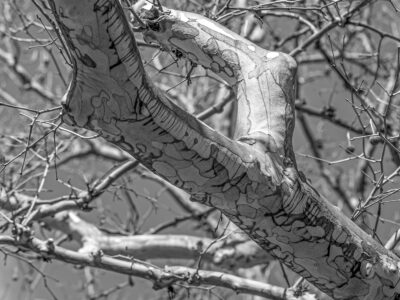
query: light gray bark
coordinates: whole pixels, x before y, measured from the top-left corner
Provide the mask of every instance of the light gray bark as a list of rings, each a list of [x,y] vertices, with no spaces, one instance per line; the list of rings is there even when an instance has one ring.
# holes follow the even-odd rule
[[[335,299],[394,299],[400,292],[399,259],[371,238],[316,192],[298,172],[291,143],[294,124],[293,81],[296,69],[295,61],[286,54],[264,50],[218,24],[198,15],[175,11],[144,13],[143,17],[148,26],[144,33],[147,40],[159,43],[167,50],[180,51],[184,57],[213,71],[234,87],[237,97],[237,119],[234,139],[230,139],[215,131],[171,102],[162,90],[155,88],[145,71],[126,14],[117,0],[49,0],[71,57],[74,68],[74,76],[64,102],[64,120],[69,124],[90,129],[99,133],[106,139],[122,148],[154,172],[192,195],[192,199],[219,209],[262,247],[293,270]]]

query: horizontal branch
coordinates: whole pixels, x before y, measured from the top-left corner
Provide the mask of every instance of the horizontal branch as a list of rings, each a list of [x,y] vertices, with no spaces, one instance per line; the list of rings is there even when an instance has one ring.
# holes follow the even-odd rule
[[[152,281],[154,289],[161,289],[171,286],[176,283],[186,283],[192,285],[210,285],[222,287],[230,289],[239,294],[241,293],[259,296],[277,300],[289,300],[302,299],[294,296],[294,292],[283,288],[260,282],[218,272],[199,270],[186,267],[167,267],[163,269],[153,265],[134,259],[127,261],[116,259],[105,255],[100,252],[94,253],[82,253],[55,246],[52,240],[44,241],[33,237],[20,241],[8,236],[0,236],[0,245],[4,246],[7,245],[30,250],[40,255],[46,261],[53,259],[74,265],[89,266],[110,271],[140,277]]]
[[[75,241],[79,242],[82,247],[80,252],[95,252],[100,250],[109,255],[124,255],[133,257],[144,260],[153,259],[198,259],[200,255],[203,261],[209,262],[217,266],[230,269],[245,268],[267,263],[273,259],[270,255],[260,248],[257,244],[250,240],[239,241],[233,240],[228,240],[217,241],[209,238],[184,235],[142,235],[126,236],[105,234],[94,225],[85,221],[72,212],[56,214],[55,218],[45,219],[46,223],[52,228],[59,230],[73,237]]]

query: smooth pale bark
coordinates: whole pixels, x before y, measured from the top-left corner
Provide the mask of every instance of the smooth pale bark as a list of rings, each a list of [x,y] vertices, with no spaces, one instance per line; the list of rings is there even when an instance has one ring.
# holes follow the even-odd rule
[[[234,87],[237,95],[237,116],[235,140],[225,137],[170,102],[164,92],[155,88],[145,71],[126,14],[117,0],[48,0],[72,58],[74,75],[64,102],[64,120],[69,124],[90,129],[99,133],[106,139],[122,148],[154,172],[192,195],[192,199],[217,208],[227,216],[263,248],[300,275],[336,299],[394,299],[400,291],[399,259],[367,235],[317,193],[297,171],[291,140],[294,126],[293,87],[296,65],[292,58],[282,53],[272,52],[260,48],[218,24],[198,15],[172,11],[158,16],[155,10],[144,15],[149,26],[145,33],[148,39],[159,43],[168,50],[178,52],[188,59],[214,71]]]
[[[109,256],[121,255],[142,260],[157,259],[178,259],[189,260],[198,259],[201,255],[201,260],[222,268],[233,270],[240,268],[247,268],[262,264],[266,264],[274,259],[251,240],[242,238],[232,238],[233,234],[228,237],[218,240],[208,238],[185,235],[157,235],[153,234],[123,235],[119,235],[107,234],[91,223],[81,219],[74,211],[63,211],[52,215],[52,217],[44,217],[40,213],[40,221],[45,223],[47,227],[58,230],[69,236],[80,245],[79,253],[96,253],[100,251]],[[4,194],[0,193],[0,209],[13,212],[20,211],[22,207],[28,206],[34,198],[20,193],[15,193],[11,198]]]
[[[47,225],[51,227],[59,230],[73,237],[74,240],[81,244],[80,252],[85,253],[95,253],[100,250],[109,255],[122,255],[136,258],[141,260],[158,259],[198,259],[201,254],[202,262],[208,262],[220,267],[233,270],[240,268],[246,268],[268,263],[272,260],[271,256],[260,248],[250,240],[244,241],[227,241],[224,239],[219,241],[207,238],[183,235],[137,235],[127,236],[106,234],[100,230],[94,225],[85,221],[72,212],[60,212],[55,217],[45,219]]]
[[[192,286],[201,285],[208,285],[227,288],[232,290],[239,294],[257,295],[268,299],[279,300],[305,300],[311,299],[308,294],[298,297],[293,290],[275,286],[265,283],[220,272],[212,271],[207,271],[186,267],[170,267],[160,268],[154,265],[133,258],[127,261],[106,256],[100,251],[96,253],[83,253],[63,248],[55,245],[52,239],[45,241],[32,237],[30,230],[24,231],[23,228],[18,228],[22,230],[19,234],[20,239],[0,235],[0,246],[6,245],[21,248],[32,251],[40,255],[45,261],[56,260],[82,266],[88,266],[127,275],[140,277],[153,282],[153,289],[161,289],[173,286],[176,283],[180,283],[184,282]]]

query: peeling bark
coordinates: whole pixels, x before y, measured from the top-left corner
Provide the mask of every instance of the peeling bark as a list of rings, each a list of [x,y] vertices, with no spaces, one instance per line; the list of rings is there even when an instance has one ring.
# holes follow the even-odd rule
[[[74,76],[65,98],[63,119],[69,124],[98,132],[107,140],[125,150],[151,170],[192,195],[192,199],[219,209],[263,248],[289,267],[335,299],[394,299],[400,292],[399,259],[375,241],[317,193],[298,172],[291,142],[294,124],[293,84],[296,68],[294,60],[286,54],[264,50],[218,24],[198,15],[175,11],[157,12],[143,15],[148,26],[144,33],[147,39],[158,43],[168,50],[180,51],[186,58],[212,70],[235,88],[237,99],[237,119],[234,139],[229,139],[206,125],[171,102],[164,92],[155,87],[146,73],[126,14],[117,0],[48,0],[73,60]]]

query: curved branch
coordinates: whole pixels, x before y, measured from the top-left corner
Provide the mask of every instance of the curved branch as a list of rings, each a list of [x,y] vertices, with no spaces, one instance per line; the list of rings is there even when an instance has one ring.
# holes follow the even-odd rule
[[[394,299],[400,292],[400,263],[398,258],[375,241],[316,192],[297,171],[291,142],[294,123],[293,79],[295,71],[295,61],[287,55],[262,49],[218,24],[198,15],[173,11],[160,12],[154,9],[145,15],[147,25],[145,36],[199,64],[212,70],[237,90],[237,116],[235,140],[231,140],[210,128],[169,101],[164,92],[155,88],[145,71],[125,12],[117,0],[55,0],[50,2],[57,21],[73,58],[74,76],[65,99],[65,122],[93,130],[128,152],[151,170],[192,195],[192,199],[217,208],[244,231],[264,249],[322,290],[337,299]],[[327,31],[340,23],[335,21],[323,29]],[[314,39],[309,39],[302,46],[310,44]],[[364,1],[356,7],[364,5],[369,1]]]

